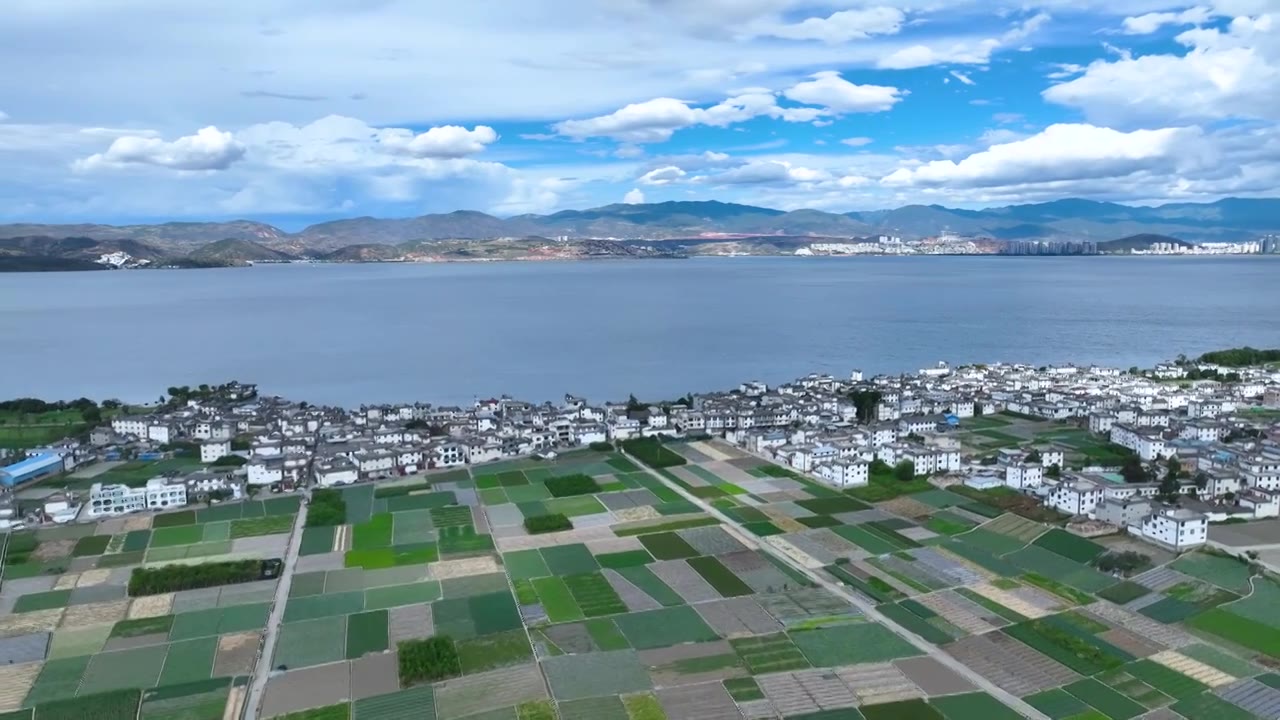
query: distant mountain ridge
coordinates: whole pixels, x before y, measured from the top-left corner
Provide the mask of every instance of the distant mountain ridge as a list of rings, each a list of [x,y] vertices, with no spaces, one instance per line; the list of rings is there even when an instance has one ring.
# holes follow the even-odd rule
[[[474,211],[460,211],[409,218],[384,219],[361,217],[322,222],[292,234],[267,224],[247,220],[211,223],[188,222],[122,226],[13,224],[0,226],[0,239],[42,236],[52,238],[79,237],[100,240],[136,240],[182,255],[210,243],[227,240],[245,241],[293,256],[314,256],[354,245],[396,245],[418,241],[540,237],[607,238],[642,240],[701,238],[711,235],[806,236],[821,238],[848,238],[890,234],[910,239],[933,236],[946,232],[1004,240],[1085,240],[1101,242],[1142,234],[1171,236],[1195,242],[1250,240],[1261,234],[1280,232],[1280,199],[1226,199],[1211,203],[1173,203],[1150,208],[1078,199],[970,210],[933,205],[909,205],[893,209],[838,214],[809,209],[788,211],[717,201],[676,201],[647,204],[614,204],[596,208],[502,218]]]

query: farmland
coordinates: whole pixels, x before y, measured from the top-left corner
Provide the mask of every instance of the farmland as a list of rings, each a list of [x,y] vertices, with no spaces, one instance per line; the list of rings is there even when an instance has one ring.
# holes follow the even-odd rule
[[[1089,566],[1104,545],[1013,514],[984,515],[974,498],[930,486],[876,500],[837,491],[715,442],[692,442],[651,449],[658,475],[615,452],[582,451],[548,461],[505,461],[448,473],[448,479],[338,489],[326,524],[307,527],[293,539],[298,548],[259,716],[313,719],[424,717],[438,720],[756,717],[1013,718],[1017,712],[777,556],[785,556],[864,598],[894,623],[925,639],[993,684],[1055,718],[1125,718],[1170,706],[1194,713],[1244,711],[1228,688],[1249,680],[1263,686],[1280,591],[1267,582],[1251,594],[1238,563],[1195,554],[1121,582]],[[243,696],[277,581],[255,581],[131,597],[126,590],[134,566],[170,562],[212,563],[285,554],[298,502],[281,498],[37,531],[11,538],[3,588],[0,652],[14,662],[0,693],[0,711],[28,709],[27,720],[84,710],[91,698],[111,698],[100,707],[119,716],[217,720]],[[732,520],[723,525],[683,494],[706,500]]]

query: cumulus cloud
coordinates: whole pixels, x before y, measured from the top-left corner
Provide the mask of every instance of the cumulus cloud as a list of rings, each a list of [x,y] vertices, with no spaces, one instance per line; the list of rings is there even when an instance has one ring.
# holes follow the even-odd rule
[[[1126,17],[1122,23],[1122,33],[1132,35],[1144,35],[1154,33],[1166,25],[1199,25],[1208,21],[1212,15],[1210,9],[1205,7],[1194,7],[1182,12],[1153,12],[1134,17]]]
[[[105,152],[91,155],[77,164],[80,169],[89,170],[108,167],[122,167],[132,165],[147,165],[181,171],[204,171],[225,170],[245,156],[246,148],[229,132],[220,131],[215,125],[200,129],[193,135],[181,137],[169,142],[157,138],[131,135],[116,138]]]
[[[498,140],[498,134],[490,126],[478,125],[471,130],[459,126],[447,125],[432,128],[418,135],[406,130],[393,130],[383,134],[382,141],[385,146],[417,158],[461,158],[481,152],[489,145]]]
[[[863,40],[875,35],[893,35],[899,31],[905,19],[904,13],[896,8],[883,6],[856,10],[845,10],[836,12],[827,17],[811,17],[794,24],[778,24],[756,31],[757,35],[797,40],[816,40],[831,44],[841,44],[856,40]]]
[[[580,139],[590,137],[609,137],[631,143],[646,143],[667,141],[676,130],[692,126],[697,123],[697,113],[686,102],[666,97],[630,104],[610,114],[587,119],[562,121],[554,126],[555,131],[563,135]]]
[[[645,195],[639,188],[633,188],[624,195],[623,200],[623,204],[643,204],[645,201]]]
[[[845,81],[837,71],[822,71],[812,75],[810,80],[798,83],[784,91],[784,96],[796,102],[825,107],[836,113],[862,113],[887,111],[904,98],[907,92],[891,86],[871,85],[859,85]]]
[[[1092,62],[1080,76],[1046,89],[1041,95],[1050,102],[1079,108],[1095,123],[1137,126],[1159,122],[1212,120],[1233,117],[1280,120],[1280,32],[1280,15],[1262,15],[1255,17],[1235,17],[1226,29],[1204,28],[1184,31],[1175,40],[1189,50],[1184,54],[1153,54]]]
[[[883,178],[882,183],[889,186],[960,187],[982,187],[1088,179],[1124,177],[1143,170],[1169,169],[1174,165],[1179,145],[1196,141],[1202,132],[1197,128],[1168,128],[1127,132],[1085,124],[1056,124],[1029,138],[996,145],[956,162],[951,160],[932,161],[913,168],[901,168]]]
[[[751,161],[740,166],[709,176],[701,177],[697,180],[717,184],[745,184],[795,182],[813,182],[831,178],[827,171],[795,166],[789,162],[774,160],[764,160],[762,161]]]

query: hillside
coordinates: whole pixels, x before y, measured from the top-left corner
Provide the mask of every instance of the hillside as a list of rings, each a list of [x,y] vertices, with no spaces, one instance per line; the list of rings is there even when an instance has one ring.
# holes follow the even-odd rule
[[[266,247],[253,241],[234,239],[224,239],[203,246],[187,255],[184,259],[196,264],[222,266],[241,266],[258,262],[286,262],[297,258],[291,255]]]
[[[590,209],[503,218],[469,210],[407,218],[384,219],[365,217],[336,220],[313,225],[293,234],[253,221],[119,226],[93,225],[0,225],[0,238],[67,237],[141,241],[179,258],[206,244],[230,239],[249,242],[296,257],[319,257],[347,246],[396,245],[427,240],[476,240],[538,236],[630,240],[660,240],[717,236],[795,236],[847,238],[890,234],[910,239],[933,236],[945,232],[1004,240],[1090,240],[1101,243],[1141,235],[1171,236],[1189,242],[1250,240],[1261,234],[1280,232],[1280,199],[1227,199],[1205,204],[1179,203],[1153,207],[1140,207],[1078,199],[970,210],[931,205],[907,205],[900,208],[839,214],[809,209],[789,211],[713,201],[614,204]]]
[[[163,250],[145,242],[129,239],[100,239],[84,237],[23,236],[0,238],[0,256],[21,256],[84,261],[96,261],[104,255],[123,253],[139,260],[146,260],[153,263],[163,262],[168,256]]]
[[[1148,234],[1139,234],[1100,243],[1098,248],[1103,252],[1128,252],[1136,250],[1147,250],[1156,244],[1168,244],[1180,247],[1192,247],[1194,244],[1168,235]]]

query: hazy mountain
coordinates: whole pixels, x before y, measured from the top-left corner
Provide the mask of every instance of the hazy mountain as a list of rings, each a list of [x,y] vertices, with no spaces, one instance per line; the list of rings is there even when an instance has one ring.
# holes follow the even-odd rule
[[[163,250],[148,243],[132,239],[75,237],[21,236],[17,237],[0,237],[0,256],[17,257],[21,256],[53,258],[71,260],[97,261],[102,255],[120,252],[125,253],[137,259],[158,262],[168,257]]]
[[[1137,207],[1078,199],[970,210],[931,205],[910,205],[894,209],[837,214],[815,210],[785,211],[717,201],[611,205],[584,210],[568,210],[546,215],[523,215],[504,219],[471,210],[398,219],[354,218],[315,224],[296,233],[287,233],[269,225],[248,221],[120,226],[92,225],[0,225],[0,238],[43,236],[51,238],[86,237],[98,240],[139,240],[178,256],[186,255],[194,247],[228,239],[247,241],[295,256],[319,256],[350,245],[396,245],[416,241],[521,238],[529,236],[645,240],[706,237],[714,234],[848,238],[889,234],[911,239],[948,232],[1004,240],[1091,240],[1099,242],[1140,234],[1166,235],[1197,242],[1254,239],[1260,234],[1280,231],[1280,199],[1227,199],[1207,204],[1177,203],[1154,207]]]

